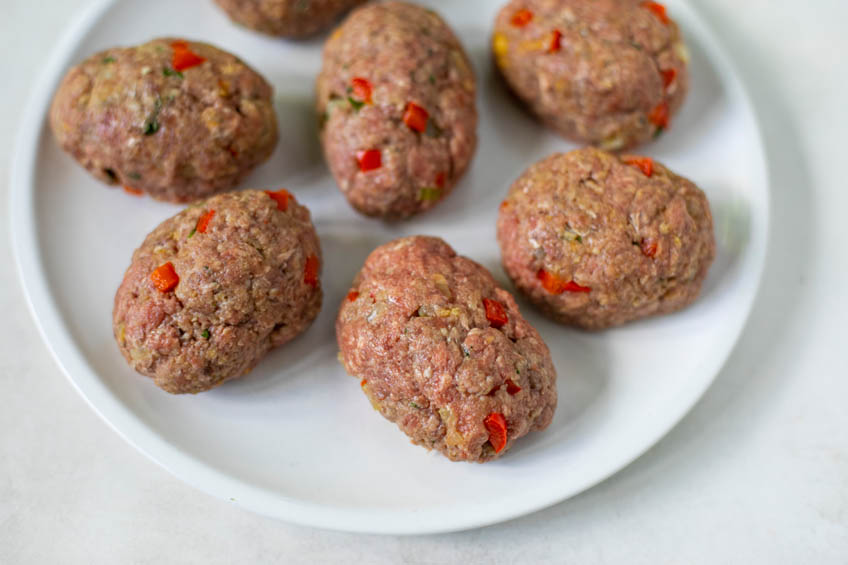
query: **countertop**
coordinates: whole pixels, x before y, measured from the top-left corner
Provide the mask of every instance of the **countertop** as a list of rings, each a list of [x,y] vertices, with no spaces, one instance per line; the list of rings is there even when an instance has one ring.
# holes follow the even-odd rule
[[[355,535],[299,527],[254,515],[184,485],[124,442],[94,414],[54,364],[30,317],[14,266],[7,227],[9,167],[19,117],[33,82],[64,26],[88,0],[4,0],[0,13],[0,45],[3,82],[0,109],[0,266],[0,399],[0,563],[324,563],[646,563],[845,564],[848,560],[848,250],[848,189],[844,175],[848,76],[848,37],[844,30],[848,7],[844,0],[792,3],[767,0],[689,0],[718,34],[740,69],[762,122],[770,166],[772,199],[771,238],[763,284],[749,322],[736,349],[703,400],[664,440],[619,474],[575,498],[526,517],[484,529],[448,535],[400,537]]]

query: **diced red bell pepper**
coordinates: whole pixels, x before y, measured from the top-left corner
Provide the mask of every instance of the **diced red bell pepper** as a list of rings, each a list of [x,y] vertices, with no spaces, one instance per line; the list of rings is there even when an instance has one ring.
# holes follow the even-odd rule
[[[150,278],[156,289],[163,293],[171,292],[178,284],[180,279],[175,270],[173,265],[170,261],[158,267],[151,273]]]
[[[500,302],[486,298],[482,299],[485,310],[486,317],[493,328],[500,328],[508,323],[508,318],[504,307]]]
[[[173,50],[172,63],[174,70],[181,72],[185,70],[201,64],[205,62],[205,58],[193,52],[186,41],[176,41],[171,44]]]
[[[412,102],[409,102],[403,117],[404,123],[411,129],[417,132],[422,133],[426,131],[429,114],[424,108]]]
[[[503,414],[499,413],[490,413],[484,420],[484,425],[489,435],[488,441],[494,449],[496,454],[501,452],[504,448],[507,442],[508,433],[507,422]]]
[[[367,150],[361,150],[356,153],[356,158],[360,171],[367,172],[381,168],[382,164],[381,152],[377,149],[371,149]]]
[[[288,207],[289,200],[294,198],[286,189],[282,189],[273,192],[271,191],[265,191],[267,195],[277,203],[277,207],[279,211],[286,211]]]

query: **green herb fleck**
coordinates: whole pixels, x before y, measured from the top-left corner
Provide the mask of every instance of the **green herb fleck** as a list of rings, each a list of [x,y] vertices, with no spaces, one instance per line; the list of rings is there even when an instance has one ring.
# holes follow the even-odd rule
[[[192,238],[195,234],[196,232],[196,227],[192,229],[187,238],[188,239]],[[208,269],[208,267],[204,267],[207,269]]]
[[[576,237],[576,241],[578,241],[580,243],[584,242],[583,241],[582,236],[578,234]]]
[[[102,59],[102,64],[108,64],[113,63],[117,60],[113,57],[111,56],[107,56]]]
[[[429,75],[428,79],[431,85],[435,85],[436,84],[436,80],[433,74]]]
[[[419,200],[426,201],[435,201],[441,199],[442,192],[440,189],[431,187],[425,187],[420,189],[419,196]]]
[[[444,131],[437,125],[433,119],[427,119],[427,126],[425,131],[425,135],[435,138],[441,137]]]
[[[664,132],[664,128],[662,127],[658,127],[653,136],[654,140],[655,139],[661,136]]]
[[[135,180],[139,180],[143,177],[142,176],[140,173],[136,172],[132,172],[128,173],[128,175],[129,178]]]
[[[409,404],[410,407],[415,409],[419,409],[422,407],[413,401],[410,401]]]
[[[516,368],[516,374],[520,375],[520,369]]]
[[[463,345],[461,347],[464,357],[470,357],[471,353],[469,348],[467,346]]]
[[[365,104],[365,103],[357,100],[352,97],[348,96],[348,100],[351,105],[354,109],[354,110],[358,112]]]
[[[176,76],[180,78],[183,78],[184,76],[182,72],[171,69],[172,68],[164,67],[162,73],[163,71],[163,75],[167,77]]]
[[[144,126],[144,135],[153,135],[160,129],[160,125],[158,121],[158,116],[161,110],[162,104],[161,98],[157,97],[154,104],[154,109],[149,116]]]
[[[208,329],[205,329],[201,334],[203,338],[208,339],[210,338],[210,333]]]

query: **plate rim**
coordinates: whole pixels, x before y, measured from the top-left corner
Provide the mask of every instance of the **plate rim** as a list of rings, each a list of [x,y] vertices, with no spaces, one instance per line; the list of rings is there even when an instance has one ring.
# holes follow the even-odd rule
[[[43,341],[60,370],[93,411],[121,438],[181,481],[219,499],[226,500],[262,515],[308,526],[350,532],[380,534],[432,534],[468,530],[506,521],[550,507],[589,489],[624,469],[650,449],[677,425],[703,396],[738,345],[741,334],[746,328],[757,295],[761,286],[770,237],[771,190],[767,154],[761,122],[747,87],[720,40],[697,9],[687,0],[674,0],[675,7],[683,6],[687,14],[686,22],[701,42],[707,57],[718,69],[723,83],[734,91],[752,121],[753,131],[758,147],[756,158],[764,190],[759,215],[752,215],[751,234],[744,253],[751,264],[742,273],[751,283],[739,293],[745,299],[746,309],[734,319],[728,335],[731,344],[722,355],[710,359],[705,368],[712,375],[697,386],[686,389],[690,394],[662,419],[655,419],[639,442],[603,470],[575,486],[547,495],[522,500],[522,504],[504,505],[487,503],[470,519],[461,514],[449,520],[435,509],[406,511],[400,520],[398,510],[350,508],[305,501],[269,492],[220,471],[171,445],[166,439],[145,425],[135,413],[118,399],[98,376],[68,333],[50,329],[67,327],[67,323],[50,292],[37,228],[34,184],[39,144],[52,97],[77,45],[113,5],[123,0],[94,0],[73,19],[50,53],[42,70],[30,90],[30,96],[18,126],[10,173],[9,202],[11,243],[16,269],[29,311]]]

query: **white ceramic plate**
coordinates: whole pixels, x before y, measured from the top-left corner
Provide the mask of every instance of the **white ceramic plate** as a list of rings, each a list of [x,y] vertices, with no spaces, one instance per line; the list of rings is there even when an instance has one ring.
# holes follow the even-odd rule
[[[592,486],[628,464],[668,432],[706,390],[736,341],[756,293],[767,242],[768,192],[763,150],[752,108],[736,74],[711,33],[684,2],[668,0],[670,12],[679,21],[691,47],[692,92],[671,131],[642,151],[694,180],[708,193],[715,216],[718,255],[698,302],[684,312],[593,335],[552,324],[523,303],[522,310],[550,345],[559,375],[559,407],[550,429],[521,439],[504,459],[484,465],[455,463],[410,444],[405,436],[371,409],[356,379],[347,376],[337,361],[333,325],[336,309],[366,254],[377,245],[404,234],[441,235],[459,251],[483,263],[506,285],[493,232],[497,207],[512,180],[528,165],[551,152],[574,147],[542,128],[519,108],[496,79],[488,53],[490,26],[501,0],[429,1],[458,32],[473,60],[479,83],[480,145],[472,168],[452,195],[432,212],[397,226],[358,217],[338,192],[322,160],[315,130],[312,93],[323,38],[297,43],[266,38],[231,25],[210,0],[98,1],[69,29],[48,63],[25,114],[14,163],[12,189],[12,231],[20,274],[41,333],[62,369],[93,408],[125,439],[180,478],[209,493],[264,514],[308,525],[361,532],[420,533],[465,529],[505,520],[551,505]],[[210,41],[243,57],[274,84],[282,139],[274,156],[243,184],[259,188],[289,187],[312,211],[325,254],[325,308],[309,332],[266,358],[249,376],[198,396],[170,396],[127,368],[111,334],[112,299],[133,250],[153,227],[180,208],[103,187],[58,149],[45,122],[46,111],[58,81],[70,65],[107,46],[139,43],[164,34]]]

